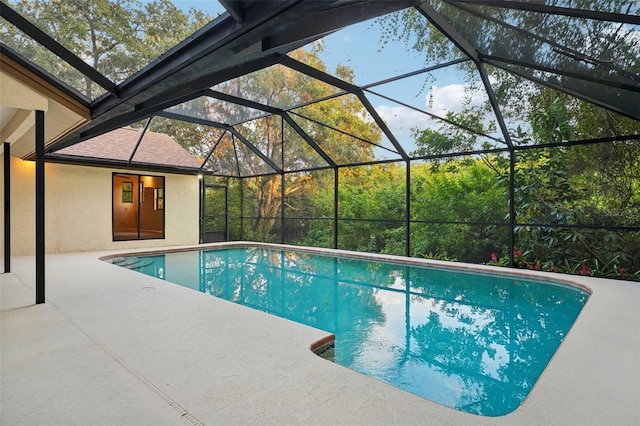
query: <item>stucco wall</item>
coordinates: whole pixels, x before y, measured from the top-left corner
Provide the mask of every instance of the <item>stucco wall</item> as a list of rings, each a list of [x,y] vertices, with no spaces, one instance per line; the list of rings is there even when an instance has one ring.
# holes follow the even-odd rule
[[[46,253],[73,252],[193,244],[198,243],[198,178],[194,176],[177,175],[46,163],[45,168],[45,205]],[[112,172],[165,176],[165,239],[137,241],[112,241]],[[11,157],[11,234],[12,255],[33,254],[35,249],[35,163]],[[0,215],[0,234],[4,230],[3,216]],[[0,171],[4,166],[0,160]],[[0,196],[0,204],[4,203]]]

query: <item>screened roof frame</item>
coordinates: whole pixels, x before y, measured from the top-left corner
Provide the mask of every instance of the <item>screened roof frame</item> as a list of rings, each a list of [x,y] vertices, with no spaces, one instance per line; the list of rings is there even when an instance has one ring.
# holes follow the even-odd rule
[[[28,35],[41,45],[97,84],[116,96],[118,91],[116,84],[88,64],[55,40],[3,2],[0,8],[0,16]],[[3,51],[6,47],[3,44]],[[85,96],[79,93],[78,94],[84,97]]]
[[[490,65],[635,119],[640,119],[633,111],[623,110],[586,94],[522,72],[505,65],[516,65],[638,93],[640,86],[607,80],[482,53],[430,4],[417,1],[406,1],[376,9],[371,15],[375,16],[412,5],[430,22],[451,40],[466,56],[433,66],[362,86],[352,84],[289,57],[286,53],[337,29],[338,25],[356,22],[370,18],[362,10],[364,2],[348,0],[334,8],[308,4],[299,14],[321,14],[335,19],[334,24],[324,22],[321,33],[317,27],[303,29],[304,25],[298,24],[290,35],[284,30],[262,40],[263,51],[277,45],[280,49],[255,58],[250,58],[235,66],[209,73],[163,93],[152,93],[125,115],[113,111],[115,106],[146,92],[153,84],[151,80],[177,64],[180,69],[186,69],[199,58],[208,56],[216,47],[205,47],[205,41],[242,31],[239,24],[257,15],[262,25],[294,9],[294,2],[282,1],[280,6],[270,10],[250,2],[223,2],[230,10],[230,15],[222,15],[185,41],[118,86],[73,54],[3,3],[2,16],[59,57],[108,91],[90,104],[97,120],[48,149],[47,159],[51,161],[73,161],[55,151],[112,129],[124,126],[155,115],[223,129],[223,133],[208,154],[198,172],[206,172],[205,166],[224,135],[228,132],[269,165],[275,173],[295,172],[297,170],[286,171],[275,163],[232,126],[242,123],[220,123],[164,111],[168,108],[202,96],[208,96],[264,111],[264,116],[279,115],[327,163],[327,167],[315,167],[307,170],[453,156],[573,145],[583,143],[599,143],[614,140],[635,140],[638,135],[526,146],[514,146],[483,64]],[[469,61],[473,61],[484,85],[503,137],[504,141],[375,92],[371,88],[392,81]],[[350,164],[338,164],[290,116],[295,109],[347,94],[355,95],[399,154],[400,160],[376,160]],[[468,131],[507,145],[506,147],[447,154],[436,156],[410,157],[367,98],[366,93],[371,93]],[[282,109],[211,90],[212,85],[276,64],[282,65],[341,89],[339,93]],[[631,81],[636,80],[632,74],[555,42],[487,15],[468,4],[525,10],[535,12],[640,25],[640,16],[620,13],[568,8],[528,2],[440,0],[469,13],[507,27],[552,46],[561,53],[580,61],[589,61],[625,75]],[[146,164],[149,168],[190,172],[194,171]],[[107,165],[123,165],[116,161],[85,161]],[[131,161],[136,153],[134,148],[127,165],[140,164]],[[196,51],[195,55],[185,54],[182,50]],[[350,13],[338,18],[346,7]],[[2,45],[3,54],[12,51]],[[140,141],[148,126],[148,121],[141,133]],[[259,15],[266,10],[265,16]]]
[[[459,4],[455,5],[461,9],[486,20],[494,22],[502,26],[509,28],[530,38],[536,39],[557,49],[559,53],[574,57],[575,59],[599,65],[621,73],[632,79],[637,79],[637,77],[612,63],[604,61],[589,55],[587,55],[574,49],[560,44],[550,39],[502,21],[488,14],[474,8]],[[476,4],[481,4],[494,3],[481,1]],[[481,55],[485,58],[491,58],[491,55]],[[501,59],[507,61],[507,58],[498,58],[496,55],[495,59]]]
[[[635,24],[640,23],[640,17],[627,14],[590,10],[584,9],[553,6],[537,2],[521,1],[491,0],[442,0],[445,2],[458,5],[465,3],[485,5],[511,9],[515,9],[567,16],[617,22]]]
[[[586,63],[594,66],[589,76],[585,70],[572,70],[538,64],[534,60],[528,61],[521,61],[495,54],[487,53],[477,50],[477,59],[483,62],[490,62],[497,67],[513,73],[512,68],[506,67],[500,63],[521,65],[526,68],[572,78],[583,82],[587,82],[627,91],[627,97],[634,93],[640,92],[639,87],[640,79],[638,74],[626,72],[619,67],[577,51],[562,44],[551,41],[545,37],[541,37],[496,18],[492,17],[478,9],[479,4],[494,6],[493,2],[460,2],[452,0],[439,0],[445,3],[451,5],[474,16],[526,35],[526,37],[540,41],[553,47],[554,52],[573,60],[570,65]],[[596,95],[602,90],[590,90],[596,96],[587,96],[586,91],[573,91],[572,95],[587,101],[614,111],[636,120],[640,119],[640,110],[637,105],[640,101],[638,97],[627,99],[627,105],[616,105],[606,101]],[[628,14],[615,14],[590,11],[579,9],[560,8],[563,16],[595,20],[606,21],[636,25],[640,24],[640,16]],[[433,17],[439,14],[432,6],[423,3],[417,7]],[[536,11],[536,7],[528,7],[517,1],[507,3],[516,5],[518,9],[527,11],[531,10]],[[612,71],[625,75],[614,80],[611,76]],[[558,9],[553,7],[541,8],[551,14]],[[501,7],[506,8],[506,2],[497,2]],[[463,36],[458,37],[453,35],[457,44]],[[546,80],[543,84],[554,84]],[[449,36],[456,33],[445,32]],[[626,77],[626,82],[622,81],[621,77]],[[532,79],[529,74],[525,78]],[[571,83],[565,79],[565,84]],[[445,20],[443,16],[439,21]],[[623,22],[616,20],[621,18]]]
[[[385,98],[473,133],[496,141],[505,145],[505,141],[496,138],[427,111],[421,110],[370,90],[370,88],[395,80],[468,61],[468,57],[449,62],[369,84],[362,87],[346,82],[326,73],[309,66],[287,56],[284,56],[277,62],[328,84],[338,87],[343,91],[314,100],[284,108],[277,108],[254,101],[234,96],[210,89],[203,90],[197,95],[210,97],[263,111],[267,114],[257,118],[263,118],[272,115],[277,115],[283,118],[327,163],[327,167],[315,167],[307,170],[367,165],[390,162],[407,161],[414,159],[427,159],[433,156],[411,157],[405,153],[401,146],[365,96],[365,92],[369,92]],[[389,139],[395,142],[394,146],[399,146],[402,151],[397,153],[404,156],[399,160],[378,160],[338,165],[313,140],[288,114],[293,114],[382,149],[388,149],[377,144],[313,119],[294,112],[298,108],[342,96],[349,93],[354,94],[360,100],[364,99],[363,106],[373,117],[377,117],[387,131],[393,137]],[[166,111],[162,111],[156,115],[160,116],[223,129],[232,132],[256,154],[259,150],[250,142],[234,131],[233,126],[246,123],[258,119],[254,118],[230,123],[222,123]],[[476,153],[503,152],[507,150],[498,148],[496,149],[464,152],[447,155],[453,157]],[[282,169],[269,162],[274,170],[273,174],[284,173]],[[206,157],[208,161],[217,146],[217,143]],[[205,160],[200,170],[204,172]],[[287,172],[299,172],[303,170],[290,170]]]

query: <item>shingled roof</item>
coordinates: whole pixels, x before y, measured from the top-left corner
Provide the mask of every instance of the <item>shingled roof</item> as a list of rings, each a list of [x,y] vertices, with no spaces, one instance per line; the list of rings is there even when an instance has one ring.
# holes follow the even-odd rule
[[[133,153],[142,130],[130,128],[120,128],[57,151],[57,154],[68,156],[103,159],[121,161],[128,161]],[[133,157],[131,162],[194,168],[199,168],[202,164],[171,137],[167,134],[147,131],[144,136]]]

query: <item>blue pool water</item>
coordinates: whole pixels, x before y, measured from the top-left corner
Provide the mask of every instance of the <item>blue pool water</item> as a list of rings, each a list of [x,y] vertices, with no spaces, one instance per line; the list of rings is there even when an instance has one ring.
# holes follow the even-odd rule
[[[570,286],[497,275],[462,272],[435,268],[260,248],[232,248],[226,249],[170,253],[144,257],[111,259],[113,263],[218,297],[318,328],[335,334],[335,362],[440,404],[466,412],[487,416],[499,416],[512,412],[523,402],[570,328],[588,298],[588,292]]]

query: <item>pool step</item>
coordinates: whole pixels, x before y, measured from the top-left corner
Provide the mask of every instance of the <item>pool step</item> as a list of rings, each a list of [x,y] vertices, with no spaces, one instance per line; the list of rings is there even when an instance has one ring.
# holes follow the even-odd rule
[[[139,259],[137,263],[125,266],[126,267],[130,269],[139,269],[143,267],[151,265],[154,261],[153,259],[149,258],[142,258],[144,259]]]
[[[153,259],[149,258],[125,257],[119,257],[111,259],[111,263],[118,266],[124,267],[128,269],[139,269],[150,265],[154,262]]]

